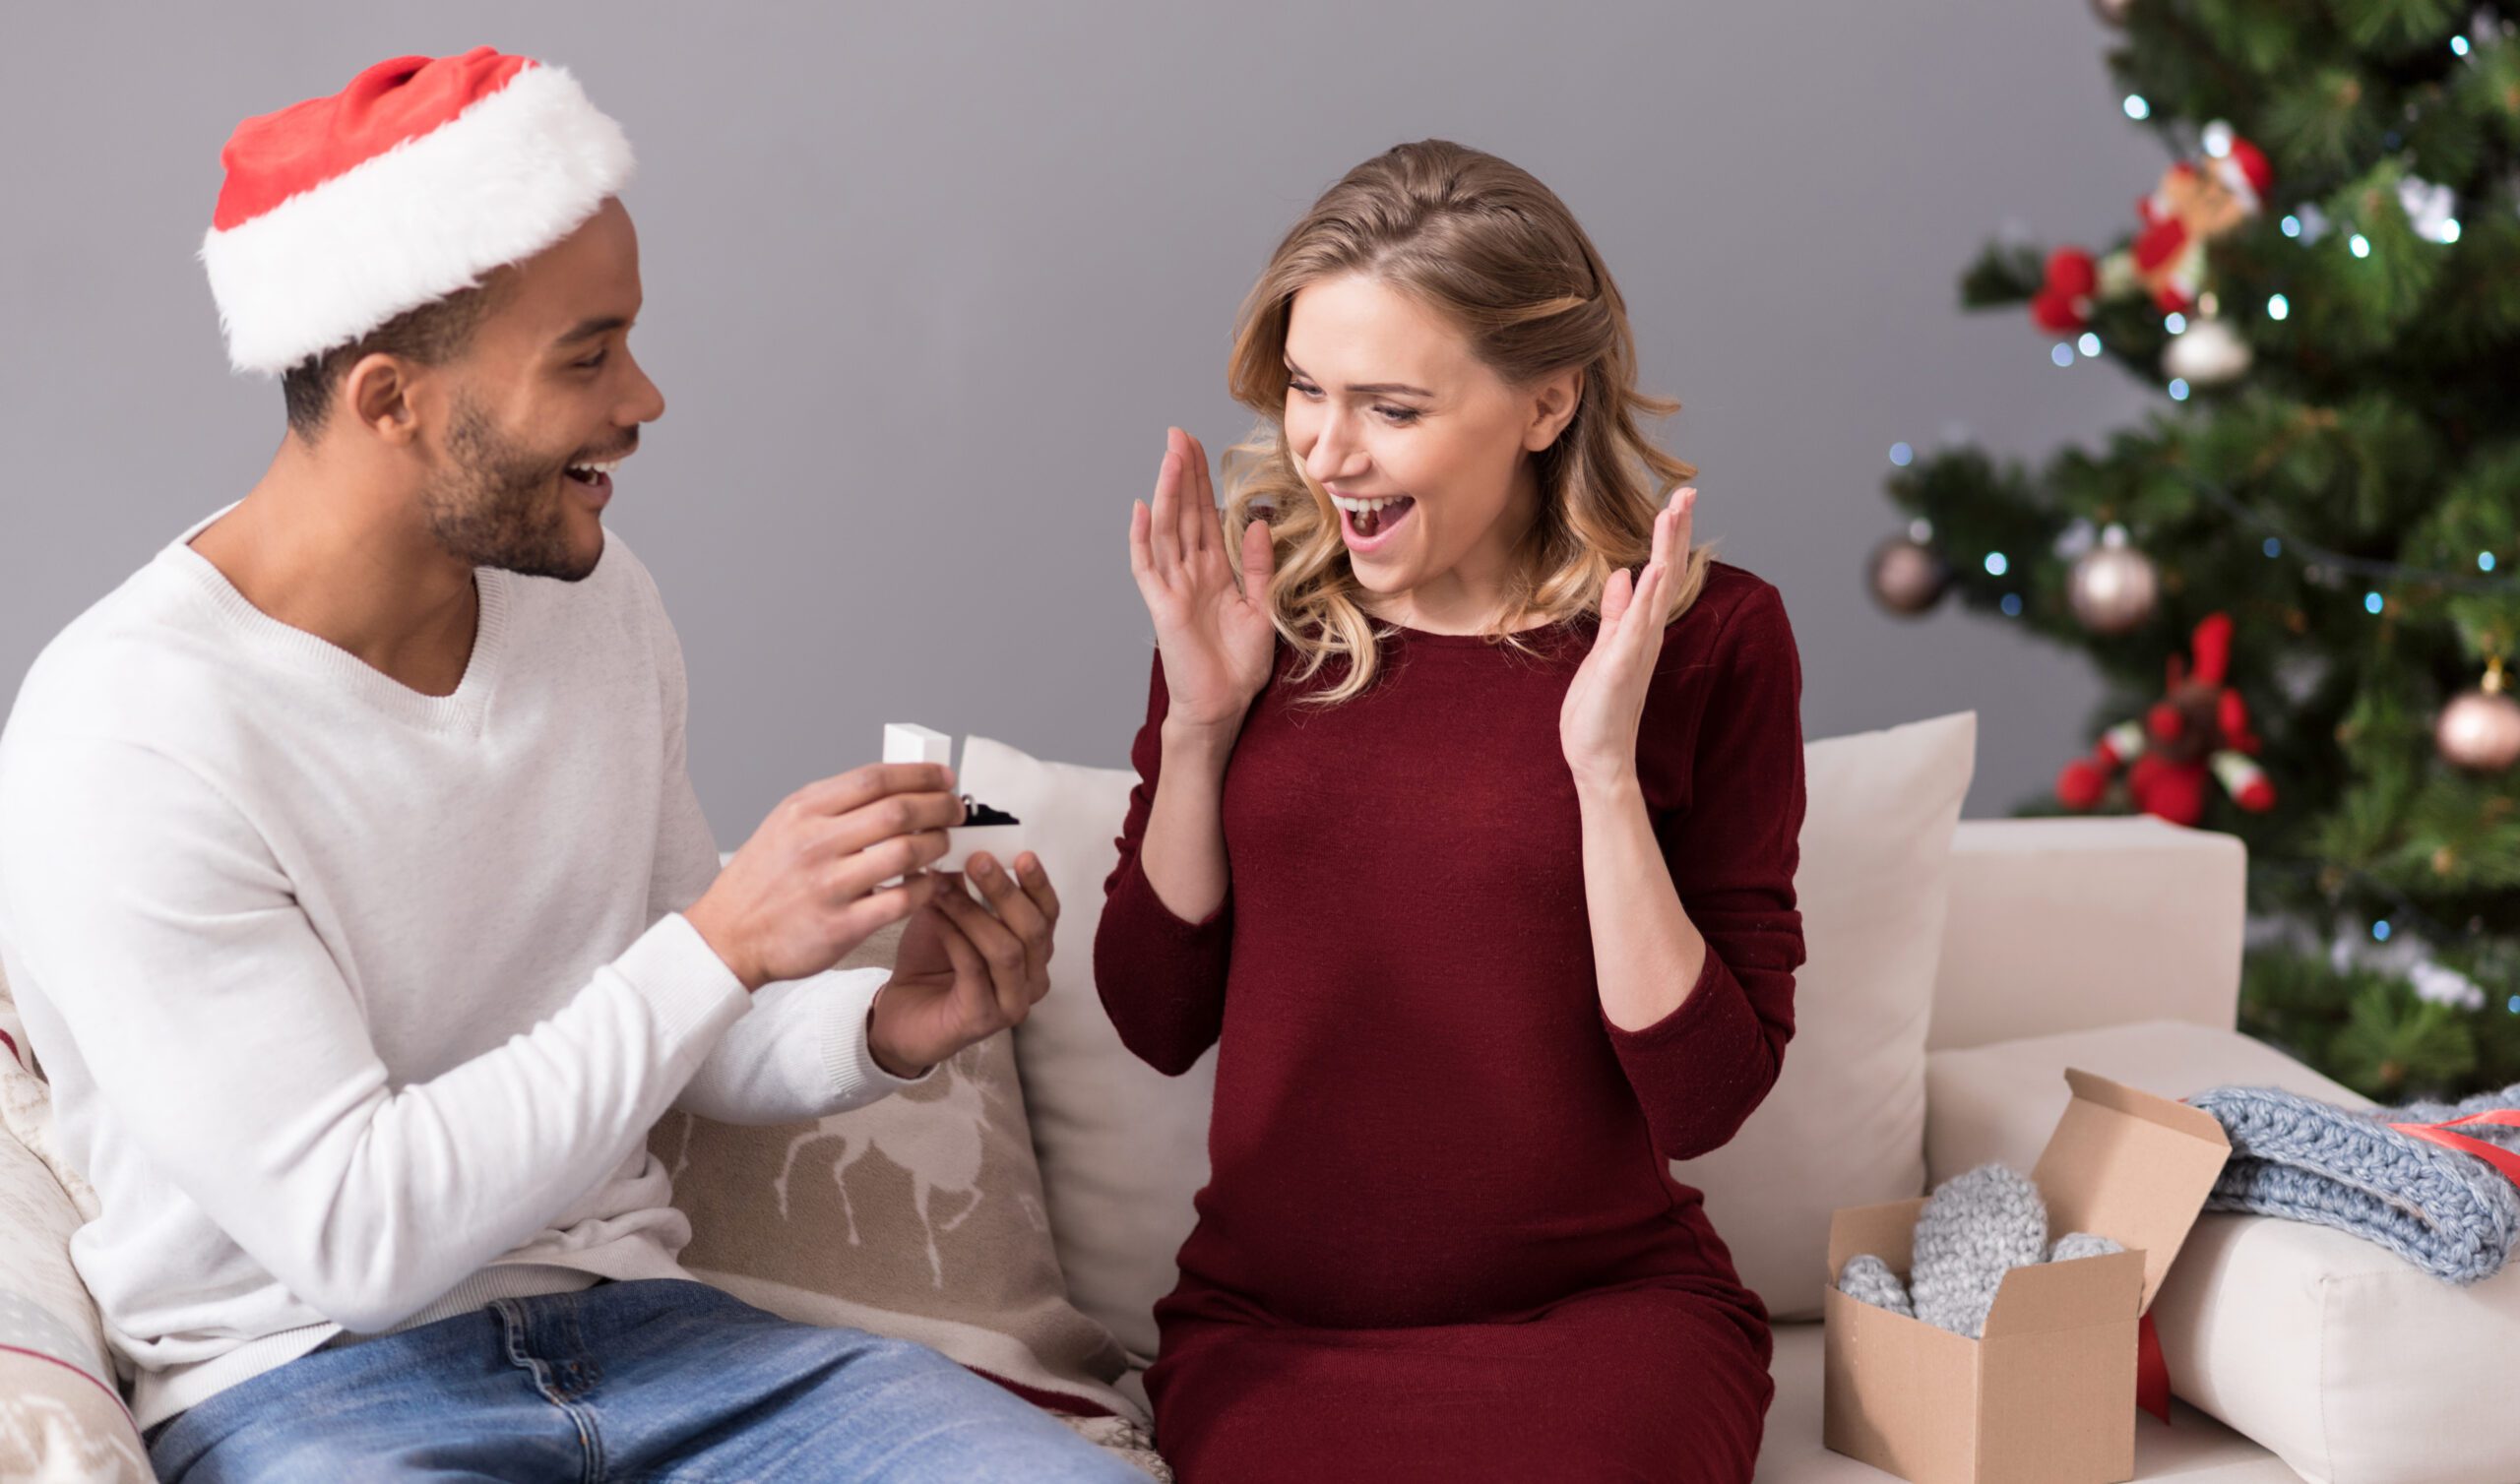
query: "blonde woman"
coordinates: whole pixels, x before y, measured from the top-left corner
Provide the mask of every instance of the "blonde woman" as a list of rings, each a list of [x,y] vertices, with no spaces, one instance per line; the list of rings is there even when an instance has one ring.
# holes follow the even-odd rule
[[[1633,340],[1619,293],[1585,232],[1544,185],[1493,155],[1431,140],[1367,160],[1331,189],[1282,242],[1240,313],[1229,385],[1262,421],[1229,462],[1222,516],[1199,442],[1171,431],[1151,501],[1132,508],[1130,560],[1159,643],[1134,789],[1095,949],[1101,996],[1130,1049],[1169,1075],[1219,1047],[1211,1167],[1149,1378],[1161,1446],[1189,1484],[1247,1479],[1749,1479],[1770,1395],[1768,1320],[1690,1190],[1665,1164],[1726,1144],[1777,1078],[1803,948],[1793,882],[1803,804],[1797,651],[1776,587],[1692,546],[1693,468],[1649,444],[1636,417],[1674,409],[1636,391]]]

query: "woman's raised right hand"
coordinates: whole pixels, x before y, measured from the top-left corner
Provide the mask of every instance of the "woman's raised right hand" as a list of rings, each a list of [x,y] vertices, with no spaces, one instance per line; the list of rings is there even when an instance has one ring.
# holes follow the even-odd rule
[[[1267,524],[1256,519],[1245,528],[1237,563],[1228,552],[1203,447],[1183,431],[1171,427],[1155,487],[1152,510],[1145,501],[1133,502],[1130,535],[1131,569],[1155,626],[1168,699],[1167,724],[1231,735],[1272,673],[1276,637],[1266,598],[1275,562]]]

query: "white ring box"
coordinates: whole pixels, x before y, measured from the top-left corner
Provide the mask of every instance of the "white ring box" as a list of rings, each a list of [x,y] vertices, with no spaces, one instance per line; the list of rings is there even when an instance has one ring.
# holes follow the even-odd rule
[[[1024,848],[1022,822],[1010,819],[1008,823],[948,828],[948,852],[925,869],[953,874],[964,871],[970,856],[976,852],[987,852],[1005,869],[1012,873],[1016,854]],[[884,764],[911,763],[951,764],[953,745],[951,736],[924,726],[908,723],[887,723],[884,730]],[[983,800],[970,800],[975,810],[990,807]]]

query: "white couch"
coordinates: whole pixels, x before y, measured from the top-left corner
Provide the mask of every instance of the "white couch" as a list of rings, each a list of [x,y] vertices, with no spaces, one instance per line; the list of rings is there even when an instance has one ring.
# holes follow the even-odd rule
[[[2351,1095],[2234,1030],[2242,933],[2244,855],[2236,839],[2138,819],[1964,822],[1957,828],[1926,1049],[1923,1169],[1930,1183],[1981,1159],[2035,1151],[2063,1103],[2062,1059],[2175,1096],[2224,1081],[2276,1081],[2324,1095]],[[115,1409],[70,1355],[0,1349],[0,1476],[9,1473],[14,1448],[85,1450],[105,1478],[138,1445],[112,1438]],[[1887,1476],[1820,1446],[1822,1331],[1817,1322],[1776,1326],[1775,1395],[1757,1478],[1776,1484],[1833,1484]],[[2182,1401],[2167,1427],[2147,1417],[2136,1421],[2137,1478],[2177,1476],[2188,1484],[2269,1484],[2298,1478],[2373,1479],[2386,1473],[2346,1467],[2344,1449],[2330,1471],[2300,1475],[2270,1452]],[[32,1272],[67,1238],[66,1200],[40,1210],[24,1176],[32,1161],[0,1162],[0,1301],[58,1282],[60,1269]],[[1017,1033],[1034,1132],[1057,1223],[1072,1150],[1043,1109],[1109,1089],[1057,1086],[1057,1061],[1027,1047],[1030,1024]],[[2214,1295],[2206,1278],[2180,1289],[2182,1263],[2156,1311],[2184,1304],[2180,1318],[2163,1317],[2174,1383],[2197,1380],[2181,1367],[2203,1364]],[[1128,1235],[1136,1267],[1115,1278],[1129,1292],[1162,1292],[1182,1212],[1140,1212],[1149,1228]],[[1057,1232],[1078,1303],[1091,1311],[1084,1289],[1116,1280],[1108,1271],[1089,1280],[1072,1231]],[[2316,1380],[2277,1380],[2311,1394],[2291,1401],[2315,1413]],[[1198,1146],[1199,1126],[1171,1130],[1183,1148]],[[2211,1223],[2262,1223],[2263,1217],[2219,1216]],[[1090,912],[1075,925],[1090,940]],[[0,1139],[0,1154],[25,1150]]]

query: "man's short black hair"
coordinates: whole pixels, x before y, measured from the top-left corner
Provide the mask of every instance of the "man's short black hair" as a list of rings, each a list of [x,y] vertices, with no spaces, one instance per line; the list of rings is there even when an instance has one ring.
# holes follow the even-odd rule
[[[288,427],[300,438],[311,443],[323,428],[335,391],[350,368],[371,353],[390,353],[425,365],[440,365],[462,354],[494,301],[497,278],[407,311],[355,340],[313,355],[284,373],[282,380]]]

